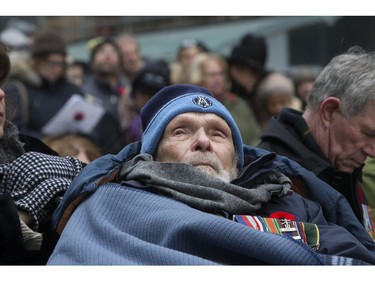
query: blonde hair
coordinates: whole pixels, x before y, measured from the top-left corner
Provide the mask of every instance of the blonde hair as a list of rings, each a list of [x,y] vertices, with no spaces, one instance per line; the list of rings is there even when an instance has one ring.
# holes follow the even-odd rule
[[[226,73],[228,67],[226,62],[220,55],[213,53],[200,53],[195,56],[192,62],[192,63],[189,74],[189,83],[197,85],[201,85],[203,84],[204,76],[204,69],[205,65],[208,61],[213,60],[217,62],[222,68],[225,73]]]
[[[4,86],[3,85],[7,80],[11,67],[10,59],[8,53],[7,47],[5,45],[1,44],[0,45],[0,67],[1,65],[0,74],[0,86]]]
[[[54,150],[61,156],[77,156],[80,152],[84,152],[89,160],[92,161],[101,156],[102,156],[101,149],[95,144],[87,137],[82,135],[72,135],[68,134],[68,135],[57,136],[51,137],[45,137],[43,140],[44,143]]]

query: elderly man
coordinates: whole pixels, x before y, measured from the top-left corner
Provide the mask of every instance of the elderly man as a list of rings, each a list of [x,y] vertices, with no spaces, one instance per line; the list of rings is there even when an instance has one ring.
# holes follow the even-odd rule
[[[164,88],[150,99],[141,112],[143,132],[142,141],[127,145],[118,155],[107,155],[92,162],[74,179],[54,214],[53,225],[61,235],[48,264],[82,264],[203,265],[226,264],[333,264],[338,261],[343,264],[350,263],[375,263],[375,255],[344,228],[327,222],[323,216],[319,205],[302,197],[291,189],[293,180],[283,174],[281,170],[304,181],[319,185],[324,183],[293,162],[262,150],[244,146],[238,129],[229,111],[204,88],[190,85],[172,85]]]
[[[115,41],[121,51],[122,57],[121,63],[122,65],[122,72],[124,80],[129,84],[131,84],[137,72],[141,70],[145,65],[148,61],[143,57],[141,52],[141,48],[137,39],[133,34],[127,33],[121,33],[116,36]]]
[[[272,151],[296,161],[305,168],[311,171],[328,184],[336,190],[345,196],[356,216],[367,229],[371,233],[370,215],[363,213],[363,209],[367,212],[367,208],[362,209],[358,188],[358,178],[365,160],[367,156],[375,157],[375,113],[373,109],[375,105],[375,53],[366,53],[358,47],[353,47],[348,53],[337,56],[325,67],[316,80],[307,101],[305,112],[301,112],[290,109],[284,109],[278,117],[271,120],[261,137],[261,142],[258,147]],[[337,203],[320,193],[311,194],[307,197],[318,202],[331,201],[332,205],[328,210],[323,208],[326,216],[333,210],[337,210]],[[342,221],[349,220],[344,213],[336,212]],[[327,190],[323,193],[331,192]]]

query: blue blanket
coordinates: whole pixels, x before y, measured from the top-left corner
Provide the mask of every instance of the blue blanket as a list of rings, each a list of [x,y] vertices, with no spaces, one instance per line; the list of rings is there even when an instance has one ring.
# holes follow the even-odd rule
[[[113,183],[108,183],[101,186],[89,197],[78,206],[64,229],[53,253],[48,261],[48,265],[224,265],[258,265],[262,264],[273,265],[301,265],[364,264],[351,258],[322,255],[316,253],[304,244],[289,238],[258,231],[228,219],[199,211],[172,199],[134,188]]]

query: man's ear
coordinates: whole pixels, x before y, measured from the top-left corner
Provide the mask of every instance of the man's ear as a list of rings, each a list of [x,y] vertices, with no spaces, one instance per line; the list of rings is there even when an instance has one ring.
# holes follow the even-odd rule
[[[320,106],[320,117],[322,121],[324,126],[328,126],[328,125],[336,113],[339,111],[340,107],[340,99],[339,99],[335,97],[329,97],[322,102]]]

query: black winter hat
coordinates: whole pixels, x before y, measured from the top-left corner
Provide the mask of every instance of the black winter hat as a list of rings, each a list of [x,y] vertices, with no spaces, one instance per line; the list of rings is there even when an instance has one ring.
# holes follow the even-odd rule
[[[153,61],[146,64],[136,75],[133,80],[132,85],[132,95],[136,94],[136,92],[141,91],[151,96],[158,92],[164,87],[170,85],[170,70],[168,64],[163,60],[156,60],[158,61]]]
[[[246,66],[252,69],[261,74],[265,73],[265,64],[267,56],[267,48],[265,38],[261,36],[256,36],[251,34],[247,34],[241,38],[240,43],[234,46],[228,59],[229,64],[238,64]]]
[[[60,37],[57,33],[51,32],[44,32],[37,35],[31,49],[31,53],[33,57],[38,57],[48,55],[53,53],[57,53],[61,54],[66,55],[66,44],[61,36]]]

